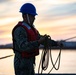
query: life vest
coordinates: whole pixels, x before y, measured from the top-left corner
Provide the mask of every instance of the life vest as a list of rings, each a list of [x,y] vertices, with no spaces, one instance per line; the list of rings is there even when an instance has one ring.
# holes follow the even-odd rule
[[[38,31],[34,28],[33,30],[30,26],[24,25],[24,23],[23,22],[19,22],[14,28],[12,33],[13,37],[14,37],[13,33],[16,28],[20,26],[24,28],[26,30],[29,43],[31,41],[35,41],[38,40]],[[32,57],[38,55],[39,55],[39,48],[38,48],[34,50],[32,50],[29,52],[25,51],[27,50],[20,52],[22,56],[22,57],[26,57],[27,58]],[[14,45],[13,43],[13,48],[14,46]],[[14,42],[14,40],[12,41]],[[13,49],[15,50],[14,48]],[[17,51],[18,50],[16,50],[16,51]]]

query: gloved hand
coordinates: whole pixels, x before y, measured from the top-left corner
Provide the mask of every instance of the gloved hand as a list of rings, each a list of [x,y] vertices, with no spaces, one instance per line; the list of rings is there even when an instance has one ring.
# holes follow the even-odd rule
[[[42,35],[38,41],[39,45],[40,44],[44,43],[46,39],[50,37],[49,35],[45,34],[43,37]]]
[[[63,47],[64,46],[62,42],[60,41],[57,42],[58,46]]]

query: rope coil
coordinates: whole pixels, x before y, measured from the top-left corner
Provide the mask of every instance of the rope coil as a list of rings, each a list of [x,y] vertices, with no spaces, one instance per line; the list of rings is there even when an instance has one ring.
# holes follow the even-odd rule
[[[60,51],[54,64],[54,62],[53,62],[51,50],[51,44],[49,44],[49,38],[51,41],[51,37],[48,38],[48,36],[45,40],[44,47],[43,52],[42,50],[41,58],[38,70],[38,75],[40,71],[40,65],[41,67],[41,73],[40,73],[41,75],[43,71],[47,70],[49,63],[49,58],[51,59],[52,67],[48,73],[49,74],[53,69],[54,68],[56,70],[58,70],[60,66],[60,62],[61,52],[61,48],[60,46]],[[58,62],[58,66],[57,67],[55,66],[57,63]],[[59,62],[57,61],[59,60]],[[49,57],[49,56],[50,56],[51,57]]]

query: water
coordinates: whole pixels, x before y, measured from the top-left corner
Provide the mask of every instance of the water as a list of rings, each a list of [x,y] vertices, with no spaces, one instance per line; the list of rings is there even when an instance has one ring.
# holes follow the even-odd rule
[[[60,67],[59,70],[57,70],[53,69],[51,73],[71,73],[69,74],[74,73],[76,73],[76,51],[74,50],[62,50],[61,55]],[[1,59],[0,60],[0,75],[14,75],[14,71],[13,64],[14,54],[12,50],[10,49],[0,49],[0,57],[2,57],[13,54],[13,56],[7,58]],[[40,55],[36,57],[36,65],[35,72],[37,73],[38,72],[38,68],[41,56],[41,55]],[[55,62],[56,58],[58,55],[59,51],[57,50],[52,50],[53,61]],[[50,69],[51,67],[52,69],[51,61],[47,71],[43,72],[45,73],[49,73],[48,72]],[[41,54],[41,50],[40,53]]]

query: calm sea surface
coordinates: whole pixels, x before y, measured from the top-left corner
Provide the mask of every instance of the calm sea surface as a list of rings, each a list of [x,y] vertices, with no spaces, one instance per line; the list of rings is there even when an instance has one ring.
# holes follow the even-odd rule
[[[51,72],[52,73],[75,73],[76,75],[76,51],[74,50],[62,50],[61,55],[60,66],[59,70],[55,70],[54,68]],[[13,64],[14,54],[12,50],[10,49],[0,49],[0,58],[8,55],[12,55],[13,53],[13,56],[7,58],[1,59],[0,60],[0,75],[14,75],[14,71]],[[36,63],[35,72],[37,73],[38,72],[38,68],[41,56],[41,52],[40,50],[40,55],[36,57]],[[58,55],[59,51],[60,50],[52,50],[52,55],[54,63]],[[48,73],[49,71],[52,67],[51,61],[50,63],[49,61],[49,66],[47,70],[44,72],[42,73]]]

